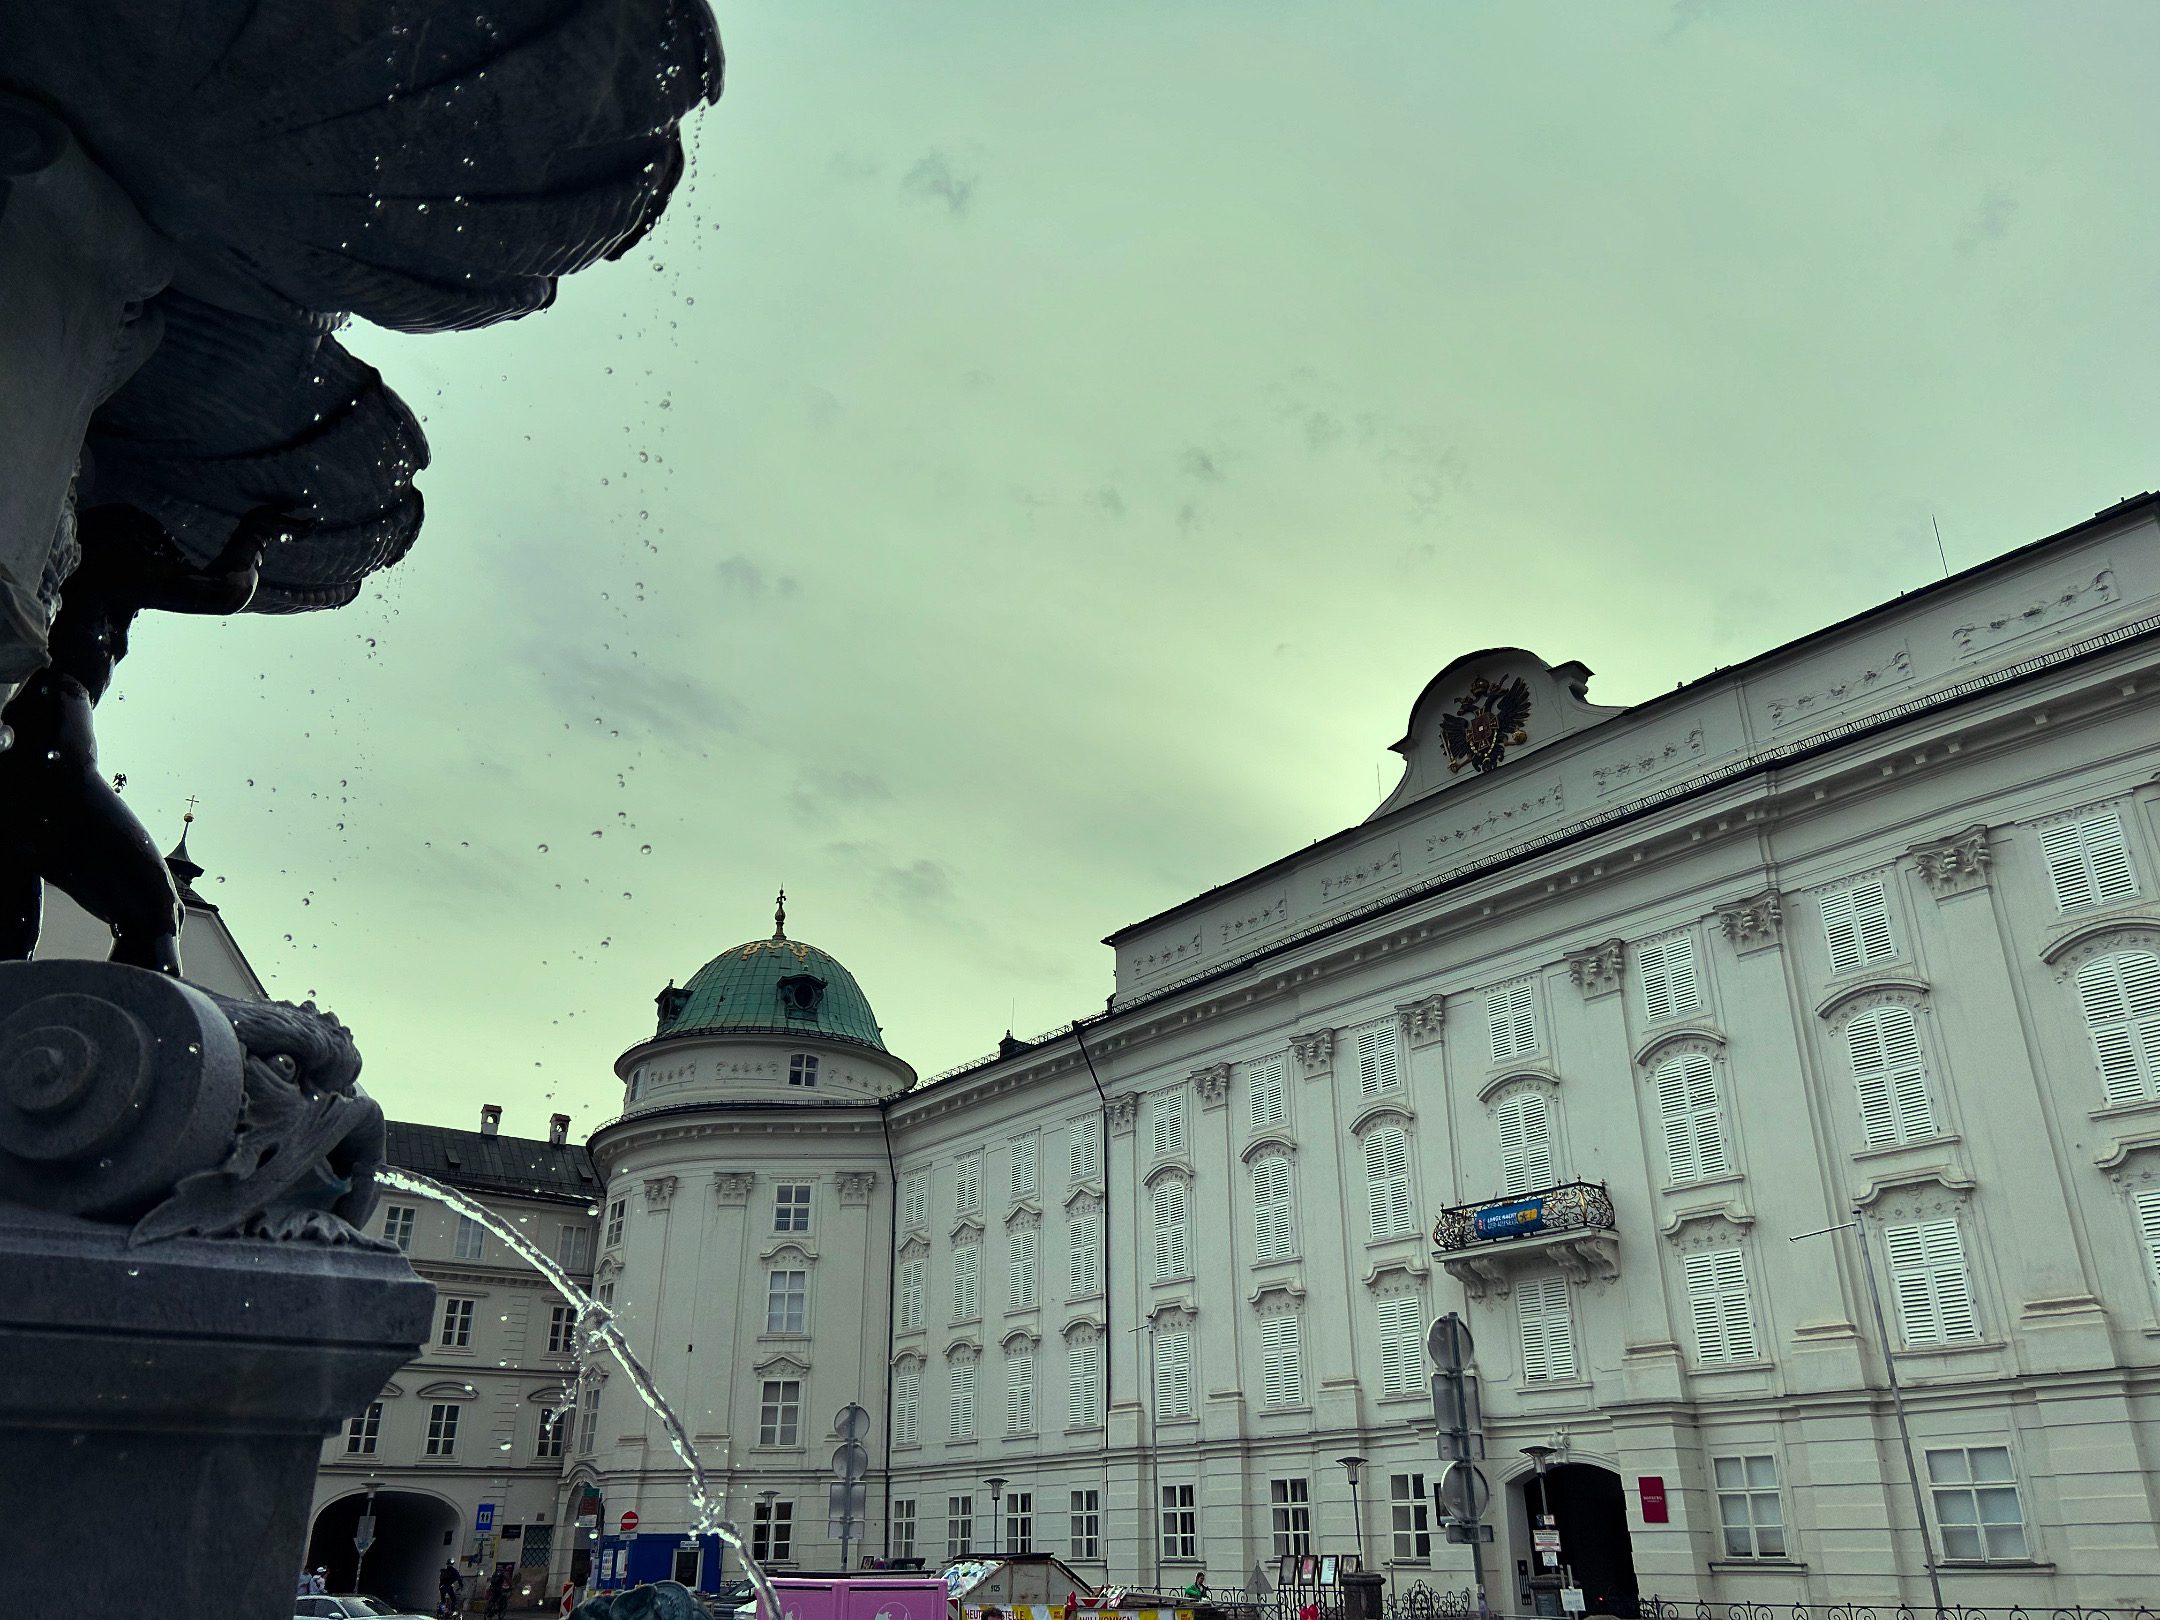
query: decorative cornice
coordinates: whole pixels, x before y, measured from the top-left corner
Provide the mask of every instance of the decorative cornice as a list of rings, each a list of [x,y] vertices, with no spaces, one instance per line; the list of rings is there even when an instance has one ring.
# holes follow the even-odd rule
[[[438,1382],[421,1387],[417,1392],[418,1398],[446,1401],[477,1401],[479,1396],[474,1384],[466,1380],[450,1380]]]
[[[1146,1314],[1146,1319],[1150,1324],[1169,1327],[1190,1326],[1197,1314],[1197,1307],[1189,1296],[1180,1295],[1157,1302]]]
[[[673,1175],[664,1175],[644,1179],[642,1189],[646,1210],[653,1212],[667,1210],[678,1185],[678,1178]]]
[[[1697,1019],[1684,1023],[1662,1028],[1649,1035],[1638,1047],[1634,1055],[1637,1067],[1647,1067],[1665,1048],[1685,1042],[1705,1042],[1719,1048],[1725,1046],[1725,1036],[1707,1020]]]
[[[1477,1093],[1480,1103],[1490,1103],[1502,1092],[1519,1084],[1532,1084],[1551,1089],[1558,1089],[1562,1083],[1560,1077],[1540,1064],[1533,1066],[1518,1066],[1501,1069],[1482,1083]]]
[[[815,1265],[819,1257],[816,1247],[797,1236],[779,1239],[762,1250],[758,1257],[761,1264],[768,1264],[784,1255],[793,1255],[799,1258],[805,1267]]]
[[[1815,1006],[1817,1018],[1830,1021],[1843,1009],[1855,1001],[1867,997],[1925,997],[1932,991],[1929,982],[1913,974],[1887,972],[1874,974],[1833,988]]]
[[[1190,1078],[1203,1108],[1215,1108],[1223,1106],[1227,1100],[1233,1068],[1229,1063],[1218,1063],[1191,1071]]]
[[[960,1215],[949,1234],[949,1241],[956,1245],[962,1244],[979,1243],[985,1230],[984,1222],[974,1212]]]
[[[1624,982],[1625,942],[1616,938],[1569,953],[1566,958],[1570,981],[1586,1001],[1617,992]]]
[[[2160,934],[2160,916],[2140,909],[2131,909],[2083,919],[2048,941],[2040,952],[2040,960],[2053,967],[2078,949],[2108,935],[2127,933]]]
[[[981,1353],[980,1345],[971,1340],[962,1338],[951,1341],[945,1348],[943,1355],[947,1362],[972,1363],[979,1360]]]
[[[1069,1212],[1079,1209],[1092,1211],[1101,1209],[1105,1201],[1105,1194],[1101,1185],[1094,1183],[1083,1183],[1072,1186],[1063,1201],[1063,1207]]]
[[[919,1231],[911,1231],[900,1242],[896,1251],[897,1257],[903,1261],[918,1258],[926,1258],[930,1251],[930,1245],[926,1236]]]
[[[1315,1078],[1331,1070],[1335,1046],[1336,1034],[1332,1027],[1294,1033],[1291,1037],[1292,1050],[1305,1078]]]
[[[836,1179],[840,1204],[844,1206],[866,1206],[877,1183],[876,1173],[868,1171],[842,1172]]]
[[[1004,1225],[1008,1231],[1025,1230],[1039,1230],[1041,1223],[1041,1210],[1032,1204],[1021,1204],[1012,1209],[1005,1218]]]
[[[1914,845],[1909,850],[1916,871],[1938,901],[1989,886],[1992,855],[1987,826],[1977,825],[1934,842]]]
[[[1269,1278],[1259,1283],[1248,1297],[1248,1302],[1259,1314],[1265,1315],[1296,1308],[1306,1299],[1306,1291],[1300,1279],[1294,1276]]]
[[[1170,1176],[1174,1176],[1189,1183],[1194,1180],[1195,1174],[1192,1162],[1182,1157],[1161,1160],[1150,1168],[1142,1178],[1142,1186],[1151,1187],[1158,1181]]]
[[[1870,1207],[1887,1194],[1901,1188],[1938,1185],[1952,1193],[1962,1195],[1969,1193],[1977,1184],[1975,1179],[1950,1164],[1930,1164],[1902,1170],[1887,1171],[1871,1179],[1866,1188],[1852,1200],[1854,1209]]]
[[[1111,1130],[1117,1134],[1130,1134],[1135,1128],[1139,1105],[1139,1095],[1131,1091],[1110,1097],[1107,1109]]]
[[[1700,1205],[1675,1211],[1660,1228],[1661,1235],[1669,1240],[1676,1239],[1683,1230],[1693,1224],[1722,1223],[1743,1231],[1754,1224],[1755,1216],[1735,1198],[1721,1203]]]
[[[1430,1267],[1420,1253],[1413,1252],[1404,1254],[1389,1254],[1375,1258],[1362,1279],[1367,1288],[1376,1292],[1385,1291],[1381,1279],[1391,1276],[1398,1276],[1408,1279],[1411,1284],[1420,1284],[1429,1273]]]
[[[1248,1164],[1263,1153],[1270,1152],[1278,1153],[1288,1157],[1295,1157],[1298,1151],[1296,1142],[1281,1132],[1269,1131],[1256,1136],[1243,1147],[1239,1155],[1241,1162]]]
[[[2095,1155],[2094,1162],[2099,1169],[2112,1174],[2121,1171],[2133,1158],[2160,1150],[2160,1127],[2126,1133],[2111,1141],[2105,1149]]]
[[[1100,1317],[1081,1315],[1069,1319],[1059,1331],[1060,1337],[1071,1343],[1084,1343],[1099,1342],[1105,1333],[1104,1322]]]
[[[1781,943],[1782,899],[1775,889],[1766,889],[1752,898],[1716,907],[1715,914],[1720,932],[1737,954],[1744,956],[1777,946]]]
[[[1009,1355],[1014,1347],[1017,1343],[1031,1350],[1040,1344],[1040,1333],[1026,1327],[1015,1327],[1006,1332],[999,1342],[1000,1348]]]
[[[755,1178],[753,1171],[714,1171],[712,1176],[715,1204],[723,1206],[741,1206],[747,1203]]]
[[[1396,1009],[1404,1038],[1412,1045],[1420,1046],[1439,1040],[1444,1028],[1446,999],[1442,994],[1434,993],[1410,1002],[1398,1005]]]
[[[799,1375],[807,1375],[811,1369],[810,1363],[787,1350],[777,1350],[753,1363],[753,1370],[762,1373],[790,1370]]]

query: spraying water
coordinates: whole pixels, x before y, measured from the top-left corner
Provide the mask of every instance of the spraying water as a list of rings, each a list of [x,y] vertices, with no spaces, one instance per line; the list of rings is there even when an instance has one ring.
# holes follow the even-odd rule
[[[380,1186],[435,1200],[486,1229],[540,1273],[577,1311],[578,1342],[584,1350],[602,1347],[620,1364],[633,1390],[661,1423],[672,1448],[688,1472],[690,1504],[695,1533],[715,1535],[738,1556],[757,1595],[760,1612],[769,1618],[783,1613],[769,1578],[734,1525],[720,1516],[712,1500],[702,1463],[683,1423],[657,1389],[649,1373],[613,1321],[611,1312],[581,1289],[553,1258],[497,1215],[462,1194],[426,1176],[386,1165],[376,1168],[375,1179]],[[580,1387],[575,1398],[582,1398],[582,1374],[575,1380]]]

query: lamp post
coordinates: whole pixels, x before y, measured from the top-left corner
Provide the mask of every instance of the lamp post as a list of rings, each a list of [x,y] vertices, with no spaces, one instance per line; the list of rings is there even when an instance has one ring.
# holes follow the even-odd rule
[[[1366,1459],[1358,1455],[1351,1455],[1336,1459],[1346,1470],[1353,1497],[1354,1522],[1360,1566],[1363,1567],[1364,1551],[1360,1481],[1361,1471]]]
[[[1007,1481],[1005,1476],[990,1476],[984,1481],[990,1491],[992,1507],[991,1518],[992,1543],[991,1554],[993,1558],[999,1555],[1000,1541],[999,1506]]]
[[[1937,1612],[1944,1611],[1944,1599],[1910,1433],[1888,1327],[1863,1222],[1856,1211],[1853,1220],[1788,1238],[1792,1243],[1849,1229],[1854,1234],[1881,1344],[1882,1354],[1901,1443],[1925,1566]]]

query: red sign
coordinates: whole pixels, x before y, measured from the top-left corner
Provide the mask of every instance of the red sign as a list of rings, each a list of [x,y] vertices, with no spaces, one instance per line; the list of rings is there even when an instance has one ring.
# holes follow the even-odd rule
[[[637,1529],[639,1522],[639,1515],[634,1511],[626,1510],[620,1517],[620,1530],[622,1534],[627,1535],[632,1534]]]
[[[1661,1524],[1669,1522],[1669,1516],[1664,1482],[1661,1476],[1640,1476],[1638,1480],[1643,1522],[1647,1524]]]

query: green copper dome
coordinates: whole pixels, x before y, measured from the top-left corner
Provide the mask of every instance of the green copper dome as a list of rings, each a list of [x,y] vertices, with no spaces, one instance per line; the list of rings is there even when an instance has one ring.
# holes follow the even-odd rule
[[[850,973],[827,952],[784,936],[784,929],[771,938],[737,945],[711,960],[682,987],[671,986],[656,997],[659,1015],[655,1038],[717,1034],[811,1035],[885,1052],[880,1030],[866,997]]]

